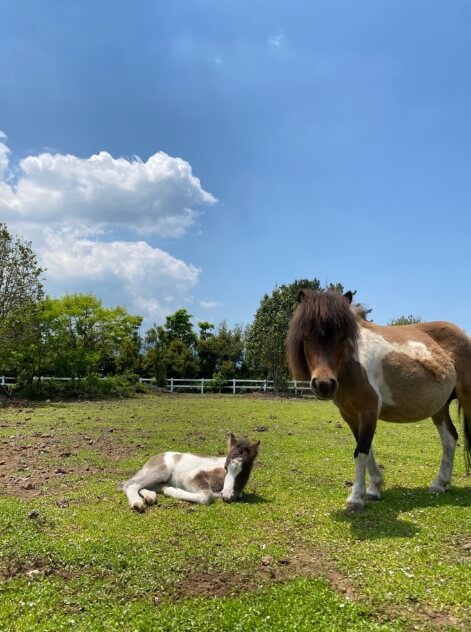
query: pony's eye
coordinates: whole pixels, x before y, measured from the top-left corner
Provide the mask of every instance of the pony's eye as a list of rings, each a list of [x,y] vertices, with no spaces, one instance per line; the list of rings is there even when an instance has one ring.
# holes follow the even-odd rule
[[[339,341],[343,343],[344,342],[346,341],[347,337],[346,335],[342,335],[339,337]]]

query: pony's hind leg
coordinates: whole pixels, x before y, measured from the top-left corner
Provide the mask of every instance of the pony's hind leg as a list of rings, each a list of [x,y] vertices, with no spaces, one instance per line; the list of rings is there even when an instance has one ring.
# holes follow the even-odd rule
[[[157,499],[157,495],[156,491],[145,489],[140,489],[139,494],[144,500],[147,505],[151,505],[155,504]]]
[[[171,473],[165,462],[165,455],[161,454],[151,459],[130,479],[124,483],[122,488],[126,495],[131,508],[142,513],[145,511],[146,504],[149,505],[156,503],[156,490],[160,490],[162,486],[169,480]]]
[[[456,429],[449,415],[449,403],[441,411],[432,417],[434,423],[438,431],[441,441],[443,450],[441,462],[439,470],[436,476],[430,485],[429,490],[436,493],[443,493],[451,486],[451,482],[454,458],[458,436]]]

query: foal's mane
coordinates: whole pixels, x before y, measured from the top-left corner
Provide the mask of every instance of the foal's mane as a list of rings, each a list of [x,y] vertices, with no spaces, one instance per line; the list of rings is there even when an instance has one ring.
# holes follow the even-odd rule
[[[310,376],[304,353],[304,338],[309,337],[316,337],[331,342],[340,337],[345,340],[345,344],[355,345],[358,337],[359,330],[356,313],[352,311],[349,299],[339,293],[330,291],[321,292],[309,290],[303,290],[300,294],[300,300],[291,320],[287,337],[287,353],[288,361],[292,374],[299,379],[310,379]],[[362,313],[357,315],[363,317]]]

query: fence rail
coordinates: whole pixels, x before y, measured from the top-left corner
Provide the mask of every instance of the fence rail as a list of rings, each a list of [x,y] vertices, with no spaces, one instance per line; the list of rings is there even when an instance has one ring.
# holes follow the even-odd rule
[[[229,379],[217,384],[221,390],[230,391],[235,394],[239,391],[260,391],[262,392],[273,391],[274,387],[274,382],[270,380],[240,379]],[[198,390],[202,395],[205,391],[215,391],[215,386],[213,380],[205,378],[192,379],[190,378],[169,378],[167,381],[170,392],[175,392],[179,389]],[[293,380],[287,382],[288,390],[296,394],[311,391],[310,384],[308,381],[299,381]]]
[[[275,383],[271,380],[241,379],[229,379],[217,383],[217,388],[224,391],[229,391],[235,394],[242,391],[257,391],[262,392],[273,391]],[[172,378],[167,379],[167,387],[172,393],[180,390],[196,390],[202,394],[209,391],[215,392],[216,385],[212,379],[204,378]],[[293,380],[287,382],[288,391],[296,393],[310,392],[310,385],[308,381],[299,381]],[[10,390],[18,382],[16,377],[0,376],[0,386]],[[69,377],[36,376],[32,379],[36,381],[70,381],[73,379]],[[139,378],[140,383],[152,384],[154,381],[150,378]]]

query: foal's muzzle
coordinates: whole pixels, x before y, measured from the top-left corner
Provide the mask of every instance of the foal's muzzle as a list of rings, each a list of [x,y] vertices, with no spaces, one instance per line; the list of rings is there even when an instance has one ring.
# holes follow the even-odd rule
[[[320,399],[332,399],[336,393],[338,385],[337,380],[333,378],[325,379],[315,378],[311,378],[311,388],[315,396]]]

